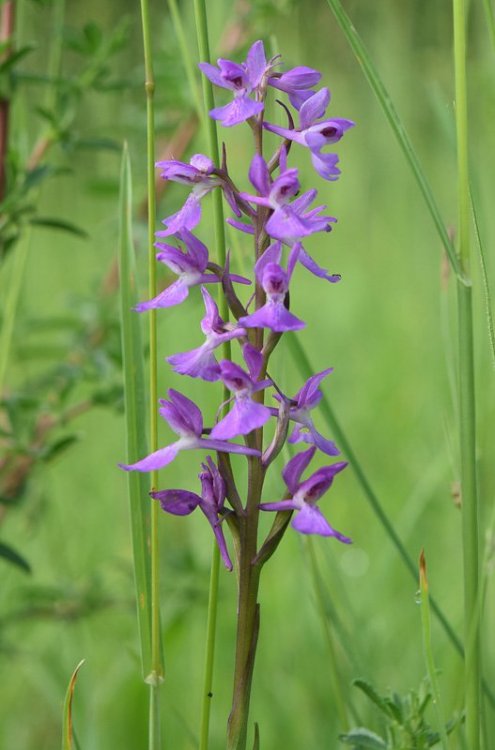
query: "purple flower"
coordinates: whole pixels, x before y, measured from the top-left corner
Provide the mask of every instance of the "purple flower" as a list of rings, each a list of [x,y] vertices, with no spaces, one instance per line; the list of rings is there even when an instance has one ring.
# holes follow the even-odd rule
[[[246,193],[240,193],[241,197],[250,202],[273,209],[277,209],[289,202],[290,198],[296,196],[300,189],[297,169],[287,169],[286,156],[286,151],[282,147],[280,157],[280,174],[278,178],[272,182],[267,164],[261,155],[257,154],[252,159],[249,171],[249,179],[260,195],[254,195]]]
[[[201,322],[201,328],[206,337],[205,341],[199,348],[167,357],[167,361],[172,365],[175,372],[208,381],[217,381],[220,377],[220,368],[213,353],[217,347],[234,338],[240,338],[246,335],[246,331],[242,328],[228,329],[219,314],[218,307],[209,293],[205,288],[201,287],[206,313]]]
[[[266,129],[292,141],[309,148],[314,168],[324,179],[333,180],[338,178],[340,171],[336,166],[338,159],[337,155],[321,153],[322,147],[335,143],[341,139],[345,131],[354,126],[354,122],[350,120],[339,118],[320,120],[324,115],[330,100],[330,93],[327,88],[323,88],[302,102],[299,111],[300,126],[296,129],[292,129],[281,127],[268,123],[262,123]]]
[[[216,108],[210,111],[210,115],[213,119],[221,121],[224,126],[228,127],[236,125],[260,113],[264,107],[262,102],[251,99],[249,95],[259,90],[265,75],[270,66],[267,62],[262,41],[257,41],[250,48],[245,62],[240,64],[224,59],[217,60],[218,68],[208,63],[200,63],[199,68],[214,85],[230,90],[235,94],[232,102],[222,107]]]
[[[259,258],[255,266],[255,273],[267,296],[267,303],[251,314],[240,318],[239,325],[248,328],[268,328],[276,332],[283,332],[302,329],[306,324],[291,313],[285,306],[284,301],[289,288],[290,279],[298,257],[299,247],[293,248],[290,252],[286,272],[279,264],[282,252],[281,242],[275,242],[267,248],[263,255]]]
[[[226,439],[240,435],[245,435],[265,424],[271,418],[271,410],[267,407],[252,400],[253,394],[271,385],[271,380],[256,381],[261,369],[263,359],[260,352],[247,343],[244,347],[244,355],[249,371],[248,375],[239,365],[224,359],[220,364],[220,377],[228,389],[234,393],[235,400],[234,405],[227,415],[212,429],[211,436],[216,438]]]
[[[321,497],[332,485],[334,477],[347,466],[347,462],[341,462],[319,469],[303,482],[300,481],[302,474],[309,464],[317,448],[313,447],[308,450],[298,454],[289,461],[282,472],[283,480],[293,498],[277,502],[260,504],[260,509],[266,511],[278,511],[293,510],[297,512],[291,524],[294,529],[304,534],[317,534],[323,536],[332,536],[347,544],[352,541],[334,529],[325,518],[316,504]]]
[[[321,382],[334,368],[328,368],[310,377],[291,401],[289,416],[296,424],[288,440],[289,444],[303,442],[309,444],[313,444],[326,454],[334,456],[340,453],[334,442],[326,439],[315,429],[310,413],[320,402],[323,394],[319,388]],[[275,394],[275,399],[280,400],[279,396]]]
[[[273,209],[273,213],[266,223],[266,231],[271,237],[278,239],[292,247],[302,238],[319,231],[331,231],[331,223],[337,220],[330,216],[317,216],[326,206],[317,207],[309,211],[305,210],[316,196],[316,190],[309,191],[290,203],[290,199],[299,193],[298,169],[287,169],[286,152],[282,147],[280,155],[280,176],[272,183],[266,161],[259,155],[255,155],[251,163],[249,174],[250,180],[260,195],[241,193],[241,197],[250,202]],[[299,242],[298,261],[318,278],[323,278],[332,283],[340,281],[340,274],[331,274],[325,269],[317,264]],[[228,223],[241,231],[252,233],[252,226],[227,218]]]
[[[190,515],[198,506],[209,521],[216,538],[225,567],[229,570],[233,568],[228,552],[219,517],[223,509],[226,494],[224,481],[213,460],[208,455],[206,464],[202,464],[202,471],[199,475],[202,486],[201,497],[195,493],[178,489],[150,492],[152,498],[159,500],[162,509],[166,512],[179,516]]]
[[[205,449],[231,453],[239,453],[249,455],[259,455],[258,451],[247,448],[241,445],[228,443],[222,440],[202,438],[203,428],[203,420],[201,412],[194,402],[175,390],[169,388],[168,395],[170,400],[160,399],[161,408],[159,412],[175,433],[179,436],[179,440],[154,452],[136,463],[129,465],[119,464],[124,470],[135,470],[146,472],[158,470],[171,463],[181,450]]]
[[[268,84],[273,87],[288,93],[291,103],[298,109],[305,100],[312,96],[314,92],[309,89],[317,85],[321,78],[321,74],[317,71],[311,68],[304,66],[299,66],[283,73],[274,73],[268,80]]]
[[[213,162],[208,157],[201,154],[195,154],[190,160],[189,164],[174,160],[158,161],[155,166],[162,169],[161,177],[166,180],[173,181],[192,186],[192,190],[183,207],[177,212],[163,220],[168,229],[157,232],[157,236],[168,236],[176,233],[184,228],[191,230],[197,226],[201,217],[201,208],[200,201],[208,193],[216,187],[222,184],[221,178],[213,174],[215,168]]]
[[[153,299],[136,305],[135,310],[140,312],[155,308],[164,308],[174,306],[183,302],[188,296],[190,287],[207,283],[217,283],[221,280],[214,273],[206,274],[208,259],[208,251],[205,245],[185,228],[177,234],[188,249],[184,252],[177,248],[163,243],[156,243],[155,246],[161,250],[156,256],[157,260],[161,261],[180,277],[173,283]],[[249,280],[232,274],[230,279],[243,283],[250,284]]]

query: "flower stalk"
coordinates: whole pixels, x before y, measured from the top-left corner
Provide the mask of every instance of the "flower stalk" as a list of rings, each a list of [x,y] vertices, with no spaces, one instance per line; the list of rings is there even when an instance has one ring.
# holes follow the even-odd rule
[[[463,277],[457,281],[458,305],[459,365],[459,426],[461,461],[462,531],[463,547],[465,672],[466,739],[469,747],[476,748],[480,747],[481,705],[481,643],[480,620],[478,615],[479,597],[479,562],[478,495],[476,468],[476,428],[472,288],[470,276],[470,212],[466,56],[466,13],[464,0],[453,0],[455,92],[458,175],[458,253]]]

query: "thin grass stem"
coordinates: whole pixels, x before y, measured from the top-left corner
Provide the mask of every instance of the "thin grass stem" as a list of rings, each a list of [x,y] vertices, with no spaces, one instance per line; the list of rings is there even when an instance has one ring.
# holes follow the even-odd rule
[[[463,282],[462,268],[436,202],[430,185],[407,132],[394,106],[391,98],[363,42],[339,0],[327,0],[330,7],[352,50],[369,84],[376,96],[391,127],[403,153],[413,173],[430,214],[449,259],[454,273]]]
[[[334,639],[329,619],[326,613],[320,573],[314,543],[312,537],[307,537],[306,542],[306,547],[310,561],[311,576],[313,580],[315,594],[318,613],[324,632],[330,659],[330,672],[333,692],[336,704],[337,711],[341,725],[340,730],[346,732],[349,728],[349,723],[346,705],[346,695],[345,697],[342,690],[343,682],[340,673],[335,646]]]
[[[213,551],[211,565],[208,605],[204,675],[202,689],[199,750],[207,750],[209,745],[209,728],[212,698],[214,659],[216,639],[216,627],[218,604],[218,591],[220,556],[215,544]],[[213,87],[206,77],[202,75],[202,87],[204,107],[200,107],[201,120],[206,129],[209,152],[215,164],[219,166],[219,152],[216,122],[209,117],[208,113],[214,106]],[[214,234],[218,262],[223,268],[226,258],[226,243],[224,217],[221,190],[213,190]],[[194,7],[198,49],[201,61],[210,62],[210,51],[205,0],[195,0]],[[226,297],[219,290],[218,297],[219,309],[223,320],[227,321],[229,313]],[[230,359],[231,353],[230,341],[221,346],[224,359]],[[188,48],[186,44],[183,50],[185,67],[192,69],[192,64],[187,55]],[[227,400],[229,395],[228,391],[224,386],[223,401]]]
[[[463,544],[464,602],[465,695],[466,731],[468,747],[478,748],[480,743],[481,702],[480,697],[481,671],[481,639],[480,618],[476,615],[479,599],[478,498],[476,467],[476,433],[472,286],[458,282],[459,384],[459,427],[461,463],[462,532]],[[455,93],[458,182],[458,248],[462,275],[469,279],[470,271],[470,211],[466,55],[466,13],[464,0],[453,0]]]
[[[137,302],[137,291],[134,249],[132,239],[132,186],[129,155],[125,145],[122,160],[120,198],[120,243],[119,264],[121,311],[122,347],[126,425],[127,463],[132,463],[148,452],[145,425],[142,417],[146,407],[146,392],[140,317],[132,310]],[[150,529],[150,504],[142,501],[149,489],[149,477],[141,472],[127,472],[130,507],[131,532],[133,548],[133,557],[143,677],[147,677],[151,670],[151,629],[149,533]]]
[[[168,0],[168,4],[173,24],[176,37],[178,42],[185,71],[190,91],[193,98],[196,111],[202,127],[206,130],[208,115],[203,105],[200,91],[197,80],[194,57],[191,54],[185,33],[177,3],[177,0]]]
[[[159,686],[164,677],[164,666],[162,653],[160,615],[159,543],[158,525],[159,517],[159,504],[151,501],[151,523],[150,546],[151,568],[151,671],[147,679],[150,686],[149,725],[149,750],[160,750],[160,740]],[[145,74],[147,150],[148,234],[148,261],[149,275],[148,290],[150,299],[156,296],[157,289],[154,244],[154,237],[156,214],[156,193],[154,172],[155,152],[154,127],[154,96],[155,86],[153,66],[151,35],[151,25],[148,0],[141,0],[141,5]],[[149,388],[150,398],[149,427],[151,452],[157,451],[158,445],[157,403],[158,399],[157,378],[157,347],[156,310],[150,310],[149,315],[150,384]],[[151,473],[151,485],[154,490],[157,484],[157,471]]]
[[[437,717],[438,729],[443,750],[449,750],[449,743],[445,723],[437,677],[437,673],[433,657],[431,638],[431,622],[429,596],[429,590],[424,552],[423,550],[420,555],[419,568],[419,576],[422,632],[425,658],[428,676],[432,693],[433,701]]]

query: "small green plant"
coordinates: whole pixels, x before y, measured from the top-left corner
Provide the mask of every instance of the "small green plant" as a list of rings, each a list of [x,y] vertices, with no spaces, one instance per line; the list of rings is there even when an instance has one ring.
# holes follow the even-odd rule
[[[345,734],[340,735],[340,740],[345,744],[350,746],[355,750],[426,750],[440,745],[441,741],[440,733],[433,730],[425,716],[427,708],[432,700],[432,693],[427,679],[423,680],[418,690],[411,690],[402,696],[395,692],[391,692],[381,696],[370,683],[362,679],[358,679],[353,682],[375,705],[381,713],[384,726],[381,735],[365,727],[355,727]],[[462,719],[460,715],[450,720],[445,727],[448,735],[459,725]]]

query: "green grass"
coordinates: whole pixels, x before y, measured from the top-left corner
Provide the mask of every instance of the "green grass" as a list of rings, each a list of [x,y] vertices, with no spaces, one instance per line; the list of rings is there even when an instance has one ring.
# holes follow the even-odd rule
[[[441,244],[425,205],[387,123],[325,2],[296,3],[284,15],[284,2],[269,23],[256,3],[247,39],[259,38],[263,24],[274,32],[287,65],[305,64],[320,68],[333,94],[331,113],[357,121],[340,146],[342,177],[333,185],[314,178],[307,153],[293,151],[305,185],[318,184],[321,200],[339,220],[333,234],[307,242],[316,259],[343,274],[342,283],[328,288],[298,268],[292,299],[293,310],[309,324],[301,339],[315,368],[335,367],[324,389],[384,508],[414,560],[425,547],[430,589],[458,633],[462,634],[461,521],[451,488],[459,476],[455,396],[455,279],[444,280]],[[147,691],[141,678],[126,479],[115,465],[125,459],[123,416],[97,408],[76,422],[82,440],[48,467],[40,467],[22,506],[8,512],[0,537],[20,550],[34,569],[31,577],[1,560],[0,615],[0,749],[48,750],[61,745],[64,694],[75,665],[84,657],[73,700],[75,733],[83,750],[144,747],[147,728]],[[323,587],[322,600],[330,614],[343,695],[370,729],[380,731],[379,716],[350,682],[362,676],[382,692],[415,690],[425,675],[417,587],[370,508],[351,469],[346,470],[322,505],[331,522],[355,541],[350,549],[320,538],[313,544]],[[260,725],[261,749],[337,748],[340,725],[334,695],[332,666],[304,543],[290,531],[264,571],[260,595],[262,623],[251,715]],[[456,225],[455,158],[451,137],[453,93],[449,10],[440,6],[421,8],[411,0],[403,3],[345,4],[375,61],[425,168],[446,226]],[[91,231],[88,243],[34,229],[6,383],[12,388],[41,364],[19,359],[20,333],[41,317],[68,312],[75,298],[94,295],[115,255],[117,242],[119,158],[113,155],[73,156],[74,174],[48,186],[43,197],[46,215],[55,211]],[[176,518],[160,516],[162,614],[167,673],[161,693],[164,747],[188,750],[197,746],[211,544],[210,530],[202,517]],[[476,179],[477,214],[489,279],[493,288],[493,227],[490,222],[495,154],[489,147],[495,106],[492,50],[484,26],[483,8],[472,4],[470,70],[473,171]],[[477,464],[482,502],[480,525],[483,537],[491,516],[495,488],[493,432],[495,393],[481,273],[473,262],[479,441]],[[135,91],[92,99],[77,126],[130,141],[136,203],[145,195],[144,104],[138,73]],[[235,630],[235,580],[220,571],[218,630],[211,723],[211,749],[222,748],[230,700]],[[200,296],[192,293],[187,306],[158,315],[159,396],[169,387],[185,387],[163,361],[164,356],[199,344]],[[432,616],[431,643],[446,718],[462,706],[462,662]],[[154,9],[158,103],[165,101],[162,39],[171,39],[166,4]],[[271,359],[283,387],[295,394],[302,379],[284,340]],[[482,625],[485,633],[484,676],[493,683],[495,654],[489,638],[494,616],[493,579],[488,577]],[[182,454],[160,478],[161,485],[198,489],[190,454]],[[19,616],[34,587],[57,588],[56,605],[35,616]],[[230,166],[241,182],[247,163],[240,130],[221,133],[233,155]],[[135,14],[129,51],[119,62],[122,74],[141,65],[139,18]],[[186,191],[173,185],[158,208],[160,217],[179,207]],[[69,23],[80,24],[99,14],[99,5],[71,6]],[[212,415],[217,407],[198,384],[191,381],[185,391]],[[135,224],[143,299],[146,295],[144,230]],[[229,3],[217,3],[210,24],[211,40],[219,37]],[[43,9],[33,5],[27,18],[26,38],[34,38]],[[266,500],[280,491],[279,460],[266,482]],[[106,6],[104,18],[109,27],[133,5]],[[166,118],[158,104],[159,139],[171,129]],[[193,17],[183,8],[186,33],[193,39]],[[200,136],[189,147],[187,156],[206,148]],[[495,738],[494,713],[487,710],[487,731]],[[449,741],[453,750],[462,747],[455,733]],[[199,236],[210,241],[214,233],[205,227]],[[312,19],[310,35],[303,31],[306,16]],[[5,272],[1,268],[0,288],[3,300]],[[171,436],[160,424],[160,441]],[[105,182],[112,190],[95,192]]]

